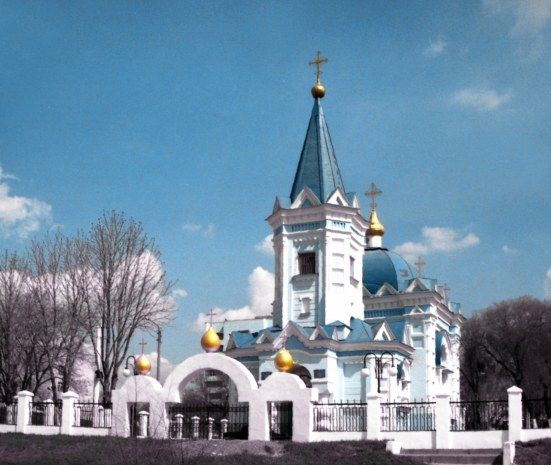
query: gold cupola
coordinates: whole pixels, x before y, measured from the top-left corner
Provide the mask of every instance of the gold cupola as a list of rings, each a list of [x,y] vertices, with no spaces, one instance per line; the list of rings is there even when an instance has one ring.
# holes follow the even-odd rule
[[[377,213],[375,209],[373,209],[370,214],[368,222],[368,228],[367,226],[366,236],[384,236],[384,227],[378,218]]]
[[[277,370],[281,372],[286,372],[291,369],[294,364],[293,358],[288,350],[282,347],[277,353],[274,359],[274,363]]]
[[[308,64],[316,66],[317,69],[316,74],[316,84],[312,87],[311,91],[313,98],[318,99],[322,99],[325,95],[325,87],[321,83],[320,77],[322,72],[321,71],[321,65],[327,62],[328,60],[320,54],[318,50],[316,57]]]
[[[221,343],[220,339],[218,335],[211,325],[204,333],[201,339],[201,345],[204,350],[209,353],[216,352],[220,347]]]
[[[151,369],[151,363],[147,356],[142,353],[141,355],[136,358],[135,363],[135,372],[139,374],[140,375],[148,375]]]

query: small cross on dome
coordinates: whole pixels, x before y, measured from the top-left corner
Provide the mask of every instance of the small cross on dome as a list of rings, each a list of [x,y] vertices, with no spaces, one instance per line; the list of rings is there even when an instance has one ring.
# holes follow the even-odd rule
[[[365,195],[370,198],[371,198],[371,208],[373,212],[375,210],[377,205],[376,201],[377,197],[381,195],[384,192],[381,190],[372,182],[369,191],[365,192]]]
[[[424,267],[426,264],[426,263],[420,255],[417,260],[414,264],[416,269],[416,273],[417,277],[421,277]]]

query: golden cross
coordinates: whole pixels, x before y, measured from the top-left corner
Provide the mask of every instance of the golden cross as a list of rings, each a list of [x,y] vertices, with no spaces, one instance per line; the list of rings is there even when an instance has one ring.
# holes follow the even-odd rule
[[[214,312],[214,309],[211,309],[209,313],[206,315],[210,316],[210,325],[212,328],[213,320],[213,315],[214,317],[217,313]]]
[[[142,346],[141,347],[141,353],[144,354],[144,346],[148,344],[144,341],[143,337],[142,335],[142,339],[141,341],[138,345]]]
[[[308,63],[311,65],[315,65],[317,69],[316,74],[317,78],[317,82],[319,85],[320,81],[320,77],[322,73],[321,70],[321,65],[328,62],[328,59],[322,56],[318,50],[316,57],[313,60]]]
[[[420,277],[423,271],[423,269],[426,264],[426,263],[420,255],[417,260],[414,264],[416,268],[417,276]]]
[[[383,193],[383,191],[377,188],[375,184],[376,183],[371,182],[370,190],[366,192],[365,193],[366,196],[371,198],[371,209],[374,211],[377,205],[375,199]]]

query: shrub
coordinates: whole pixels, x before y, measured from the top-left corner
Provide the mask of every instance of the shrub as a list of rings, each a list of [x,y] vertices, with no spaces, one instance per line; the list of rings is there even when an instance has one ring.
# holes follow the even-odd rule
[[[551,439],[542,439],[528,442],[516,442],[516,448],[515,465],[547,465],[551,464]]]

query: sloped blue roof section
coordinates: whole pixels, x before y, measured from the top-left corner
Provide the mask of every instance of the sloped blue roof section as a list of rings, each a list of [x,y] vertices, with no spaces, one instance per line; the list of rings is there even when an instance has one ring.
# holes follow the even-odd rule
[[[319,99],[315,99],[297,170],[295,176],[290,196],[292,203],[296,199],[301,190],[307,185],[323,204],[331,194],[339,187],[345,192],[344,186],[327,125]]]
[[[360,319],[352,318],[350,321],[350,326],[351,330],[346,339],[347,342],[364,342],[373,340],[373,332],[371,326]]]
[[[231,333],[231,337],[232,337],[235,344],[236,348],[241,348],[245,347],[250,346],[256,338],[252,333],[246,332],[235,331]]]

